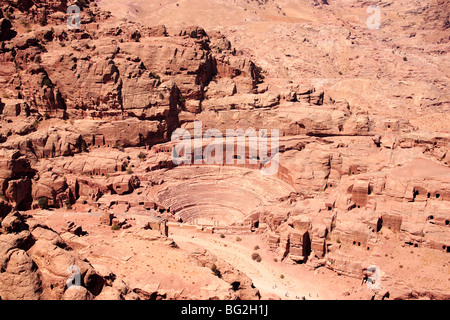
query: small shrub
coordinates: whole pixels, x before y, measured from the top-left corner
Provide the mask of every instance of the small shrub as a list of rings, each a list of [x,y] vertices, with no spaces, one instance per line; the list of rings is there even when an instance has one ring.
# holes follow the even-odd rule
[[[280,276],[281,279],[284,279],[284,275],[282,273]]]
[[[120,229],[119,225],[117,223],[113,223],[115,224],[112,224],[111,229],[112,231],[116,231]]]
[[[25,27],[29,27],[29,23],[23,19],[22,19],[19,21],[20,23],[21,24]]]
[[[141,151],[138,155],[138,158],[142,160],[144,160],[146,157],[147,156],[143,153]]]
[[[216,265],[214,263],[210,268],[213,274],[218,277],[220,278],[221,276],[221,272],[218,270]]]
[[[133,172],[131,168],[127,168],[126,171],[127,174],[132,174]]]
[[[39,24],[42,26],[46,26],[47,24],[47,19],[45,15],[40,18],[39,19]]]
[[[88,6],[90,1],[86,0],[78,0],[75,2],[75,6],[76,5],[82,8],[83,8],[87,6]]]
[[[220,238],[225,238],[225,236],[222,232],[222,234],[220,234]]]
[[[274,263],[275,262],[278,262],[278,259],[277,258],[273,258]]]
[[[158,75],[154,72],[150,72],[150,76],[151,78],[160,80],[160,76]]]
[[[41,52],[47,52],[47,50],[45,46],[41,43],[38,43],[38,48],[39,48]]]
[[[72,208],[72,206],[70,202],[71,201],[65,200],[64,203],[66,205],[66,209],[69,210],[73,209]]]
[[[257,244],[254,248],[254,250],[256,250],[260,249],[260,248]]]
[[[46,120],[50,118],[50,115],[49,117],[48,113],[45,112],[43,116],[44,119]]]
[[[52,83],[50,79],[48,78],[44,78],[42,81],[41,86],[44,87],[42,86],[52,87],[53,84]]]
[[[83,139],[80,144],[80,147],[83,152],[85,152],[89,149],[88,148],[86,143]]]
[[[257,253],[256,252],[252,254],[252,259],[258,262],[262,261],[262,260],[261,256]]]
[[[243,239],[239,237],[236,237],[236,241],[239,242]]]
[[[48,207],[48,199],[46,197],[42,197],[38,199],[38,206],[42,209],[47,209]]]
[[[400,268],[403,268],[403,265],[399,265]]]

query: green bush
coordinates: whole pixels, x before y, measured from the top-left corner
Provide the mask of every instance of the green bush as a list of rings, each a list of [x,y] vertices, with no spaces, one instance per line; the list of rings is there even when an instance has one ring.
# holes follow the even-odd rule
[[[216,265],[214,263],[210,268],[214,275],[220,278],[221,276],[221,272],[218,270]]]
[[[114,146],[112,147],[119,150],[121,150],[123,148],[122,143],[121,145],[120,141],[116,141]]]
[[[48,78],[44,78],[42,81],[41,86],[44,87],[42,86],[52,87],[53,85],[50,79]]]
[[[34,129],[38,129],[37,128],[40,122],[38,119],[35,119],[31,125]]]
[[[89,149],[88,148],[86,143],[83,139],[80,144],[80,147],[83,152],[85,152]]]
[[[22,19],[18,22],[21,24],[25,27],[29,27],[29,23],[23,19]]]
[[[138,158],[142,160],[144,160],[146,157],[146,155],[142,152],[141,151],[138,155]]]
[[[261,256],[257,253],[256,252],[252,254],[252,259],[258,262],[262,261],[262,260]]]
[[[116,231],[120,229],[119,225],[117,223],[113,223],[115,224],[112,224],[111,229],[112,231]]]
[[[150,72],[150,76],[151,78],[160,80],[160,76],[158,75],[154,72]]]
[[[39,24],[42,26],[46,26],[47,24],[47,19],[45,15],[40,18],[39,19]]]
[[[42,197],[38,199],[38,206],[42,209],[47,209],[48,207],[48,199],[46,197]]]
[[[66,209],[69,210],[73,209],[72,208],[72,206],[69,200],[64,200],[64,204],[66,205]]]
[[[45,46],[41,43],[38,43],[38,48],[39,48],[41,52],[47,52],[47,50]]]

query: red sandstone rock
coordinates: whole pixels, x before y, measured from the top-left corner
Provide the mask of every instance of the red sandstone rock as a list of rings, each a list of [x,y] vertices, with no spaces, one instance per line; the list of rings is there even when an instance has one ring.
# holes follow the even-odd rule
[[[384,299],[449,298],[444,279],[450,245],[448,203],[450,198],[448,108],[448,79],[443,58],[447,49],[448,6],[446,1],[434,1],[426,6],[389,1],[382,9],[383,27],[375,33],[365,27],[365,8],[349,2],[304,1],[299,21],[298,1],[279,4],[269,0],[261,4],[238,0],[233,7],[207,0],[208,14],[185,14],[185,2],[169,10],[150,1],[136,3],[136,13],[123,20],[111,16],[93,3],[84,5],[81,31],[66,29],[66,1],[10,2],[0,10],[0,80],[2,84],[0,106],[0,257],[0,299],[140,299],[187,298],[180,288],[194,291],[197,298],[257,299],[262,295],[252,283],[257,283],[268,297],[281,293],[266,282],[274,278],[265,268],[285,271],[292,267],[299,272],[333,272],[322,283],[340,281],[336,274],[360,280],[367,276],[367,266],[377,264],[382,270],[383,291],[373,293],[363,288],[336,293],[335,297]],[[171,158],[171,134],[178,126],[191,132],[198,119],[205,129],[278,129],[280,134],[279,168],[275,176],[261,176],[262,160],[250,165],[248,149],[243,164],[175,166]],[[98,272],[81,256],[81,252],[94,260],[102,256],[136,270],[153,263],[162,265],[143,244],[151,243],[166,258],[184,261],[162,267],[152,279],[165,282],[162,290],[138,283],[150,275],[135,275],[119,267],[113,272]],[[58,233],[43,224],[25,219],[17,210],[37,209],[43,197],[52,211],[34,211],[43,222],[60,213]],[[264,260],[257,269],[234,247],[241,237],[247,237],[239,250],[257,240]],[[75,264],[81,269],[83,287],[66,289],[67,267]],[[192,241],[227,257],[227,262],[199,249],[192,255],[199,267],[184,259]],[[215,275],[203,276],[205,288],[197,288],[198,275],[187,281],[177,276],[213,267]],[[110,1],[98,4],[103,8],[116,5],[114,14],[121,16],[121,5]],[[402,19],[386,20],[394,10]],[[112,247],[131,254],[121,257]],[[109,228],[114,222],[123,229],[116,231]],[[127,283],[115,278],[116,273],[126,277]],[[217,234],[227,246],[214,242]],[[180,242],[167,237],[174,231]],[[225,11],[230,20],[218,19]],[[174,285],[165,279],[178,279]]]

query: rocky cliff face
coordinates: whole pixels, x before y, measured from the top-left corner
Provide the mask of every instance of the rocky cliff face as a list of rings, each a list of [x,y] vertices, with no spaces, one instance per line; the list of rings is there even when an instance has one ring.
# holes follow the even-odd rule
[[[112,3],[81,2],[81,29],[68,29],[67,1],[3,1],[0,12],[0,195],[1,236],[5,245],[0,263],[0,299],[137,299],[188,298],[188,294],[167,279],[175,279],[194,294],[197,271],[211,270],[213,274],[204,281],[218,288],[213,292],[204,286],[194,298],[255,299],[274,293],[250,264],[240,256],[220,257],[227,249],[214,247],[213,234],[245,236],[265,243],[264,257],[280,263],[269,268],[297,268],[303,272],[330,270],[333,280],[336,274],[367,280],[367,266],[377,264],[382,270],[383,290],[371,291],[359,288],[342,294],[350,298],[448,298],[450,294],[445,284],[450,242],[449,224],[450,182],[450,132],[448,128],[448,64],[445,59],[448,49],[448,1],[380,2],[383,24],[379,32],[365,30],[365,4],[342,1],[304,1],[305,11],[302,15],[290,0],[279,4],[272,1],[237,1],[229,21],[211,21],[198,14],[185,16],[186,22],[204,22],[211,30],[196,26],[180,26],[177,14],[187,9],[185,1],[163,4],[136,2],[135,7],[116,8],[116,16],[106,11]],[[278,170],[274,176],[261,176],[268,159],[253,158],[248,149],[225,165],[173,165],[171,135],[178,127],[193,133],[195,121],[202,121],[203,131],[214,128],[224,133],[228,129],[276,129],[280,132]],[[112,254],[107,246],[93,244],[98,237],[108,244],[112,227],[122,230],[121,239],[110,245],[121,250],[142,250],[149,241],[155,245],[155,251],[180,260],[194,279],[187,280],[175,271],[159,270],[156,276],[131,275],[123,268],[104,272],[105,258],[141,267],[146,261]],[[81,269],[83,289],[75,292],[65,286],[66,269],[73,264]],[[167,221],[178,243],[157,233],[155,218]],[[190,248],[186,229],[208,236],[196,243],[204,249]],[[227,5],[204,0],[201,4],[209,8],[212,16],[223,14]],[[83,227],[90,226],[89,233],[65,224],[68,215]],[[159,281],[163,289],[144,288],[143,281]],[[101,267],[97,270],[80,256],[85,255]],[[328,19],[328,26],[312,20]],[[19,283],[19,289],[11,290],[11,283]],[[389,7],[398,8],[396,18]],[[121,274],[126,284],[114,278]],[[153,13],[143,18],[151,6]]]

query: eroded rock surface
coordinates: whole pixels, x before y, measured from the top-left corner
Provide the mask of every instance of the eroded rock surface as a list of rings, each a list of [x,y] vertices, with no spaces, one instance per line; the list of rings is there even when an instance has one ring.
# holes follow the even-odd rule
[[[67,29],[67,1],[4,1],[0,8],[0,299],[257,299],[261,298],[318,299],[449,299],[448,266],[450,247],[450,156],[448,52],[449,1],[386,1],[381,6],[381,29],[368,30],[366,6],[349,1],[235,1],[233,6],[223,1],[136,1],[131,9],[119,1],[83,2],[80,29]],[[259,157],[260,146],[250,149],[248,138],[236,143],[244,149],[225,165],[200,163],[177,166],[172,160],[172,133],[180,127],[194,136],[194,127],[201,121],[203,133],[213,128],[225,134],[226,130],[279,130],[279,153]],[[365,285],[372,265],[380,268],[380,288],[371,290]],[[67,286],[67,280],[79,270],[79,286]],[[273,175],[260,174],[272,164],[277,168]],[[210,141],[201,141],[199,147],[205,152]],[[199,14],[201,6],[208,8],[210,15]]]

